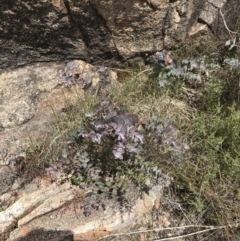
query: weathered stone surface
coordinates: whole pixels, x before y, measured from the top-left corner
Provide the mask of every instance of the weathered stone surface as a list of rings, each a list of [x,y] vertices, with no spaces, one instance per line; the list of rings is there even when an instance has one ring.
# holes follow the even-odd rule
[[[79,189],[69,186],[69,182],[65,184],[60,186],[53,184],[45,187],[41,187],[31,193],[23,192],[19,200],[6,210],[0,214],[1,228],[3,230],[13,222],[13,216],[19,219],[18,224],[18,228],[12,232],[8,241],[22,240],[22,238],[27,237],[34,234],[34,231],[42,230],[42,234],[50,232],[53,230],[61,235],[62,231],[73,235],[74,240],[96,240],[97,237],[101,237],[124,228],[133,226],[147,213],[153,208],[155,201],[161,197],[162,193],[162,186],[154,186],[154,192],[150,191],[149,195],[144,194],[142,198],[139,198],[133,206],[131,212],[121,212],[115,200],[109,200],[106,210],[94,211],[91,216],[87,217],[83,216],[83,210],[79,208],[82,200],[86,193],[80,192]],[[73,199],[75,200],[69,205],[66,204]],[[35,240],[33,235],[29,241]],[[42,239],[42,241],[50,239],[46,239]]]
[[[18,150],[23,147],[27,140],[31,137],[35,140],[46,137],[51,131],[50,123],[53,121],[53,110],[58,111],[63,108],[68,104],[75,101],[76,93],[74,88],[65,88],[59,85],[60,82],[59,71],[65,68],[65,63],[40,63],[12,70],[4,71],[0,76],[0,161],[0,165],[9,164],[9,160],[13,160]],[[83,77],[90,76],[94,87],[98,82],[100,77],[96,67],[93,66],[82,61],[75,61],[80,73]],[[117,77],[115,72],[111,71],[110,73],[112,79],[116,79]],[[80,86],[79,97],[83,96],[83,91]]]
[[[34,66],[28,66],[24,68],[18,69],[11,71],[7,71],[1,74],[0,79],[1,92],[0,109],[0,127],[5,128],[19,126],[25,123],[33,118],[36,112],[36,106],[41,97],[41,94],[48,92],[53,89],[58,85],[58,74],[57,70],[64,67],[63,65],[53,64],[37,64]]]
[[[4,193],[11,189],[12,185],[14,181],[14,171],[8,166],[0,166],[0,196]]]
[[[0,22],[1,21],[0,33],[1,57],[0,65],[3,69],[7,66],[18,66],[30,63],[44,61],[57,61],[62,59],[75,58],[87,59],[87,50],[85,44],[79,36],[77,29],[68,17],[68,13],[63,0],[44,0],[40,1],[36,0],[31,1],[27,0],[21,1],[3,0],[1,4]]]
[[[15,220],[25,216],[33,210],[34,210],[41,205],[47,200],[52,198],[56,198],[56,203],[52,203],[52,207],[53,209],[58,208],[60,204],[59,205],[58,195],[63,196],[61,195],[62,191],[64,193],[69,191],[70,185],[68,184],[63,185],[59,187],[58,188],[56,184],[52,184],[52,185],[45,187],[43,187],[35,192],[31,193],[32,194],[27,193],[24,195],[10,207],[6,210],[2,212],[0,212],[0,232],[3,232],[7,230],[15,221]],[[73,195],[68,195],[70,196],[66,199],[68,200],[73,198]],[[39,214],[40,216],[41,214],[41,210]],[[28,219],[31,219],[31,215],[30,218]],[[23,220],[22,223],[24,222]]]
[[[101,63],[108,59],[118,59],[134,57],[141,54],[160,50],[165,47],[174,45],[175,43],[183,40],[190,30],[198,21],[202,22],[216,30],[219,22],[222,24],[223,22],[218,13],[221,7],[226,13],[226,19],[229,23],[231,28],[240,19],[238,15],[240,6],[238,0],[222,0],[218,1],[210,0],[179,0],[175,1],[163,0],[101,0],[84,0],[80,1],[74,0],[3,0],[1,4],[0,19],[1,23],[0,30],[0,52],[1,56],[0,63],[0,70],[10,66],[19,66],[31,63],[43,61],[56,61],[70,59],[80,59],[97,63]],[[31,115],[31,104],[27,101],[24,108],[29,108],[29,119]]]
[[[222,0],[218,1],[208,0],[205,4],[201,13],[199,17],[200,20],[208,24],[209,25],[211,25],[218,16],[219,12],[219,9],[221,9],[227,1],[228,0]]]

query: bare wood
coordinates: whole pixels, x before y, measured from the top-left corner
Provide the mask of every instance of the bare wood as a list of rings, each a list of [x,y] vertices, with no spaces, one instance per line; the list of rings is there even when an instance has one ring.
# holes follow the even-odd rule
[[[184,235],[160,239],[154,239],[154,241],[164,241],[173,240],[177,238],[187,237],[206,232],[213,230],[223,229],[228,227],[229,228],[234,227],[238,227],[240,226],[240,222],[235,224],[223,226],[212,226],[194,225],[188,225],[184,226],[176,227],[160,228],[143,230],[130,232],[126,233],[121,233],[108,235],[101,238],[96,241],[99,241],[109,237],[113,237],[129,235],[136,234],[160,231],[173,230],[181,229],[194,228],[204,228],[206,229],[202,230]]]
[[[227,25],[224,15],[221,10],[220,8],[220,14],[223,20],[225,28],[226,28],[229,33],[240,35],[240,33],[232,31],[232,29],[231,31]]]

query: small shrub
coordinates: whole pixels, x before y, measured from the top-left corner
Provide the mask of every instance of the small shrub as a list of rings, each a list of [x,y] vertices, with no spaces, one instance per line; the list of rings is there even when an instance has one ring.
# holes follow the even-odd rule
[[[158,84],[160,93],[163,93],[167,91],[170,96],[184,100],[192,106],[196,106],[201,100],[203,92],[204,91],[206,82],[209,78],[210,74],[218,68],[219,68],[219,65],[206,64],[205,58],[192,59],[188,58],[182,60],[178,62],[173,60],[171,54],[165,51],[155,53],[155,58],[156,62],[153,71],[153,76],[157,77]]]
[[[161,174],[161,167],[153,160],[146,159],[146,147],[151,145],[162,145],[169,146],[171,153],[180,158],[182,151],[186,145],[181,143],[178,139],[178,127],[170,122],[164,121],[157,118],[147,121],[140,120],[138,116],[129,112],[122,107],[105,100],[91,113],[86,114],[86,118],[76,131],[73,131],[70,135],[66,152],[59,161],[52,165],[46,170],[56,179],[60,179],[63,172],[66,178],[70,178],[73,184],[80,186],[82,188],[92,188],[92,194],[88,201],[84,203],[84,211],[85,215],[90,215],[92,208],[96,209],[103,206],[108,198],[116,198],[129,207],[129,197],[132,191],[129,185],[133,184],[138,192],[140,192],[147,188],[147,180],[157,181]]]
[[[154,67],[152,76],[156,76],[158,83],[160,93],[167,92],[171,96],[186,101],[191,106],[197,107],[199,109],[203,108],[209,110],[217,108],[220,106],[231,106],[235,105],[239,109],[240,97],[240,66],[238,58],[230,58],[227,56],[224,57],[223,63],[211,62],[210,64],[206,56],[193,59],[187,58],[177,62],[173,60],[171,53],[164,51],[160,52],[157,52],[154,57],[156,62]]]

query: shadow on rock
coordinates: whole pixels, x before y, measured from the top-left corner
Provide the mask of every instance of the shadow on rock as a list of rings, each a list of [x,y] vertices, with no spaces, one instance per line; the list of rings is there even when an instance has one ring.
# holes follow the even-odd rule
[[[16,241],[73,241],[73,233],[70,231],[59,231],[49,230],[39,229],[35,229],[27,234],[27,235],[21,238],[15,239],[12,240]]]

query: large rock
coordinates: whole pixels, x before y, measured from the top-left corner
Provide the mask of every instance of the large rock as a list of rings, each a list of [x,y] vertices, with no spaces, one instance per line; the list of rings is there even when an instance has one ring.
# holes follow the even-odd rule
[[[6,70],[0,74],[0,166],[9,164],[16,159],[20,149],[25,148],[30,139],[34,142],[48,137],[52,130],[51,125],[54,119],[54,112],[58,112],[67,106],[84,97],[84,92],[81,87],[77,89],[73,87],[71,88],[66,88],[61,85],[59,71],[65,69],[65,63],[39,63],[12,70]],[[79,60],[74,62],[78,68],[79,72],[83,78],[91,78],[92,86],[95,87],[100,79],[98,68]],[[110,74],[112,81],[117,78],[116,73],[110,70]]]
[[[132,207],[131,212],[121,210],[116,200],[109,200],[105,210],[93,211],[92,215],[88,217],[83,216],[83,210],[79,208],[85,196],[90,194],[91,190],[81,191],[78,187],[70,185],[68,182],[62,185],[52,184],[46,180],[34,181],[18,191],[16,202],[0,213],[0,234],[6,231],[13,226],[17,221],[17,228],[11,232],[8,241],[30,241],[39,240],[43,241],[56,240],[80,240],[94,240],[98,237],[104,236],[108,234],[115,233],[122,229],[126,228],[133,227],[143,219],[145,215],[151,211],[155,204],[161,197],[163,189],[162,185],[157,185],[147,194],[143,193],[142,198],[136,198],[135,192],[131,195]]]
[[[235,26],[239,18],[240,5],[238,0],[221,0],[217,1],[209,0],[178,0],[174,1],[164,0],[83,0],[79,1],[75,0],[1,0],[0,27],[0,52],[1,56],[0,63],[0,70],[10,66],[18,66],[41,61],[56,61],[66,59],[80,59],[93,62],[101,63],[108,59],[126,59],[138,55],[156,51],[168,46],[172,46],[185,38],[194,26],[199,30],[203,28],[200,25],[210,26],[214,32],[222,32],[224,29],[223,21],[219,14],[219,9],[222,8],[226,19],[231,29]]]
[[[56,184],[52,184],[54,185],[45,186],[36,190],[30,193],[26,191],[21,194],[21,198],[6,210],[0,213],[0,233],[6,231],[15,221],[15,220],[25,216],[29,213],[28,217],[25,217],[25,221],[22,221],[20,224],[24,222],[28,222],[35,217],[34,212],[39,214],[37,216],[49,211],[50,210],[59,208],[62,204],[63,201],[66,202],[73,199],[74,195],[71,193],[70,186],[66,184],[58,188]],[[44,203],[46,204],[45,209],[39,212],[36,210]],[[53,201],[54,198],[54,203]]]

